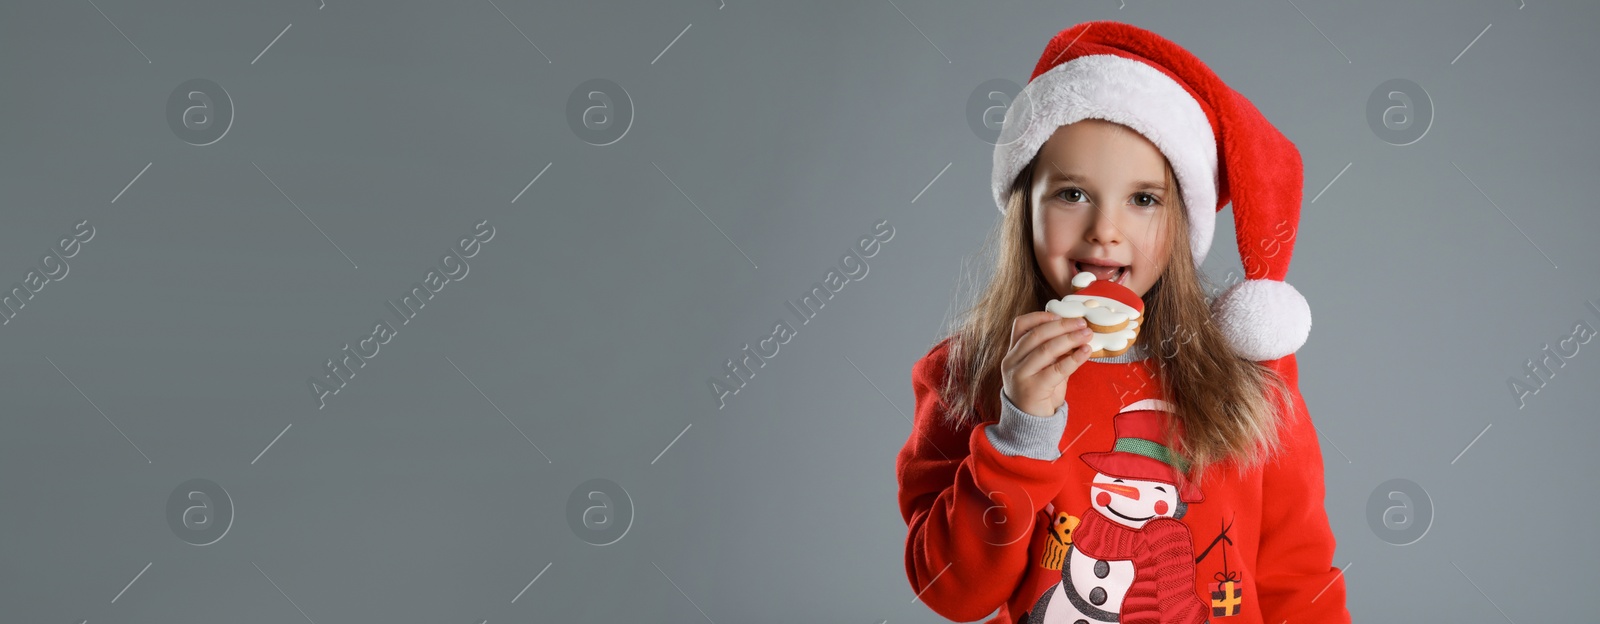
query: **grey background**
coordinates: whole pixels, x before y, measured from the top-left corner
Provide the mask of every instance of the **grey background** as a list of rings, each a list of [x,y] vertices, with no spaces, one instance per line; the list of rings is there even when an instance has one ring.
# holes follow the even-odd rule
[[[984,268],[970,257],[997,216],[988,191],[991,151],[964,117],[973,88],[992,77],[1024,82],[1048,38],[1080,20],[1118,19],[1160,32],[1196,53],[1286,132],[1304,154],[1307,201],[1289,279],[1311,302],[1316,324],[1300,356],[1302,391],[1323,436],[1328,508],[1357,621],[1574,621],[1595,613],[1596,365],[1589,344],[1519,410],[1507,381],[1579,322],[1599,327],[1595,209],[1597,9],[1577,1],[921,3],[637,2],[84,2],[0,6],[0,284],[21,280],[56,239],[87,218],[98,232],[54,282],[0,330],[0,620],[50,622],[936,622],[905,579],[893,458],[909,432],[910,372]],[[463,282],[451,284],[318,411],[305,382],[373,321],[479,220],[497,227]],[[203,148],[179,141],[163,116],[168,95],[191,77],[222,84],[237,110],[229,135]],[[600,148],[578,140],[564,113],[571,90],[589,78],[611,79],[629,91],[636,114],[623,140]],[[1428,91],[1436,113],[1426,137],[1403,148],[1380,141],[1364,117],[1368,96],[1387,79],[1409,78]],[[200,548],[178,539],[163,514],[174,487],[196,477],[226,488],[237,512],[224,539]],[[584,542],[566,522],[568,495],[589,478],[609,478],[627,491],[635,512],[626,537],[603,548]],[[1374,488],[1393,477],[1419,483],[1434,506],[1429,532],[1409,546],[1387,544],[1366,513]],[[861,282],[850,284],[805,326],[786,308],[883,219],[896,229]],[[721,410],[706,382],[782,318],[797,335]],[[1216,281],[1239,268],[1228,210],[1205,268]]]

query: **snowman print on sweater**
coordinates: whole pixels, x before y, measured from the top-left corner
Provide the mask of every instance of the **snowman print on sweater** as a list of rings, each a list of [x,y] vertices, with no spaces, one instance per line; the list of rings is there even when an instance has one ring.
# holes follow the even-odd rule
[[[1161,442],[1174,406],[1158,399],[1145,399],[1124,407],[1113,419],[1116,441],[1111,451],[1082,453],[1079,458],[1097,472],[1088,486],[1092,506],[1077,517],[1062,512],[1054,516],[1041,566],[1060,570],[1060,580],[1043,593],[1032,608],[1018,620],[1024,624],[1091,624],[1095,622],[1152,622],[1194,624],[1209,621],[1210,604],[1195,591],[1196,568],[1191,533],[1181,520],[1189,505],[1204,499],[1198,485],[1190,480],[1178,486],[1176,472],[1186,470],[1186,463]]]

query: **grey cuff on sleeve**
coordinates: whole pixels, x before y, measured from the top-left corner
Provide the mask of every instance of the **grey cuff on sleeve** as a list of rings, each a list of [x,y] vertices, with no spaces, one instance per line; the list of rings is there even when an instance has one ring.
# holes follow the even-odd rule
[[[986,434],[992,446],[1002,454],[1010,456],[1023,456],[1044,460],[1054,460],[1060,456],[1059,443],[1066,427],[1068,406],[1065,402],[1049,417],[1038,417],[1024,412],[1012,403],[1002,390],[1001,394],[1002,408],[998,423],[986,428]]]

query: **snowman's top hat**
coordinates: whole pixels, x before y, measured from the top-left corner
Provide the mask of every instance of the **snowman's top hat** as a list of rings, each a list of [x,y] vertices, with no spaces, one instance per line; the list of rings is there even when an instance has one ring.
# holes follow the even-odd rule
[[[1080,458],[1096,471],[1121,478],[1159,481],[1176,484],[1178,473],[1187,471],[1188,462],[1163,443],[1167,421],[1170,417],[1171,404],[1157,399],[1149,399],[1129,405],[1113,418],[1116,441],[1112,451],[1080,454]],[[1203,500],[1203,494],[1194,480],[1186,480],[1178,498],[1183,502],[1196,503]]]

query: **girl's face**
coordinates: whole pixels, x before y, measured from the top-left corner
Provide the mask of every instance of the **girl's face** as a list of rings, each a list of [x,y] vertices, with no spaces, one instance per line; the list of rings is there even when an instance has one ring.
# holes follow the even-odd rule
[[[1040,149],[1031,190],[1033,241],[1036,262],[1059,298],[1071,293],[1071,277],[1084,270],[1096,273],[1098,279],[1112,279],[1142,296],[1152,287],[1165,269],[1169,251],[1166,211],[1175,209],[1172,190],[1165,187],[1166,160],[1159,150],[1140,134],[1122,125],[1098,119],[1087,119],[1059,127]]]

